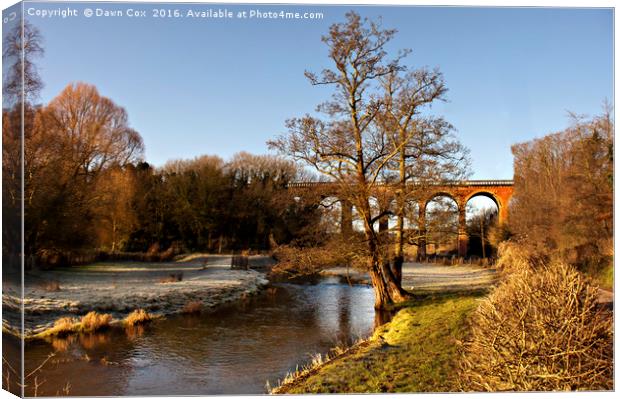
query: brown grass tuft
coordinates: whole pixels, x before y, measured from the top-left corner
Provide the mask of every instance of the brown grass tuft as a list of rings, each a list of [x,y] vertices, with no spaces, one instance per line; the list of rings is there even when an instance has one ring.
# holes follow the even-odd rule
[[[151,321],[152,317],[146,311],[142,309],[136,309],[127,316],[124,320],[125,326],[133,326],[146,323]]]
[[[519,248],[513,247],[505,251],[500,261],[511,273],[504,275],[504,280],[497,289],[482,302],[472,318],[471,336],[463,348],[461,370],[462,389],[469,391],[542,391],[568,390],[613,390],[613,335],[611,314],[597,304],[597,292],[580,273],[570,266],[560,261],[539,262],[535,267],[527,253],[519,253]]]
[[[100,314],[94,311],[91,311],[82,317],[81,321],[80,326],[82,332],[94,332],[99,330],[104,329],[109,327],[112,320],[112,316],[108,314]]]
[[[72,317],[63,317],[58,319],[54,322],[54,326],[46,331],[45,334],[50,335],[65,336],[76,331],[79,327],[79,323],[78,320]]]
[[[197,314],[201,313],[204,309],[204,304],[200,301],[190,301],[185,304],[185,305],[182,310],[183,315],[184,314]]]

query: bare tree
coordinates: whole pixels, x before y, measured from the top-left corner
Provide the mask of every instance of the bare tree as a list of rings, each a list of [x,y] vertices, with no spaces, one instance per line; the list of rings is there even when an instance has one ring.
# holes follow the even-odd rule
[[[42,44],[42,37],[38,29],[32,25],[27,21],[24,22],[11,31],[4,37],[3,46],[3,60],[7,60],[12,63],[3,77],[3,90],[4,102],[11,104],[21,103],[22,101],[26,103],[32,103],[38,96],[43,87],[43,83],[38,73],[34,59],[43,55],[44,51]]]
[[[43,40],[38,30],[29,23],[25,21],[7,32],[3,39],[3,65],[9,65],[3,72],[2,149],[2,156],[3,182],[2,186],[3,204],[3,262],[9,269],[17,269],[21,266],[20,257],[21,248],[22,188],[21,184],[23,159],[22,158],[22,144],[32,135],[34,122],[37,111],[33,103],[38,97],[43,83],[37,71],[35,62],[36,58],[42,56],[44,52],[42,44]]]
[[[395,212],[397,217],[396,240],[392,270],[399,285],[402,279],[403,249],[407,238],[405,233],[405,215],[408,204],[413,200],[424,200],[430,182],[459,178],[466,173],[468,165],[468,152],[453,135],[453,127],[441,118],[424,115],[433,102],[445,100],[446,86],[442,75],[437,69],[433,70],[422,68],[403,75],[396,71],[381,77],[383,90],[382,111],[377,120],[380,126],[384,131],[394,149],[398,149],[398,156],[388,165],[395,175],[393,179],[396,196],[396,205]]]
[[[106,170],[113,167],[121,167],[141,160],[143,145],[140,135],[129,127],[125,110],[99,94],[94,86],[80,83],[67,87],[45,107],[38,110],[32,132],[25,140],[25,191],[26,245],[33,250],[42,242],[60,248],[75,248],[86,243],[94,238],[93,223],[94,211],[105,193],[96,189],[98,181]]]
[[[379,94],[380,89],[379,78],[404,69],[399,62],[407,52],[400,52],[393,60],[388,60],[385,46],[394,36],[396,30],[385,30],[377,23],[363,19],[356,13],[348,12],[346,22],[331,25],[329,34],[321,38],[329,50],[329,56],[336,69],[324,69],[319,76],[310,72],[305,72],[312,85],[329,85],[335,89],[332,99],[318,106],[317,111],[327,115],[325,120],[307,115],[287,121],[288,133],[268,143],[270,147],[310,165],[320,173],[329,176],[338,188],[338,197],[354,205],[363,223],[364,235],[369,254],[368,269],[375,292],[375,308],[383,308],[391,303],[403,300],[408,296],[396,282],[390,268],[386,266],[382,258],[380,238],[373,225],[386,215],[373,215],[370,199],[377,186],[381,184],[381,174],[387,164],[399,154],[400,148],[391,146],[382,130],[377,127],[376,120],[383,107]]]

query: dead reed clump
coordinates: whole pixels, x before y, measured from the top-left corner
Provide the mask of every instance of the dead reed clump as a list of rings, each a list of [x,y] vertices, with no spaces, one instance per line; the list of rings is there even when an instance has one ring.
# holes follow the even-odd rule
[[[184,306],[181,312],[184,314],[197,314],[201,313],[204,309],[204,304],[200,301],[188,301]]]
[[[46,335],[65,336],[76,331],[79,326],[78,320],[72,317],[63,317],[56,320],[53,327],[46,331]]]
[[[183,273],[181,272],[182,273],[171,274],[168,276],[164,277],[159,280],[159,283],[163,284],[168,283],[172,283],[179,282],[183,280]]]
[[[91,311],[82,317],[80,324],[81,331],[88,333],[93,332],[104,329],[109,327],[113,317],[109,314],[100,314],[94,311]]]
[[[472,317],[470,339],[463,345],[460,378],[463,391],[528,391],[613,390],[613,334],[611,313],[597,305],[597,292],[580,273],[570,266],[560,261],[553,261],[533,267],[526,254],[518,254],[518,248],[512,248],[509,256],[515,256],[516,265],[506,265],[510,260],[505,252],[501,262],[515,271],[505,276],[504,280],[492,294],[483,301]]]
[[[141,309],[136,309],[127,316],[124,321],[125,326],[133,326],[146,323],[151,321],[152,319],[151,315],[146,312],[145,310]]]

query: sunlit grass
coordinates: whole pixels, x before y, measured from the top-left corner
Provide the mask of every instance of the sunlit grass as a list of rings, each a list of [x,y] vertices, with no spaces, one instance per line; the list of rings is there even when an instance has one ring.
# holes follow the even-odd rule
[[[448,295],[410,302],[396,314],[391,322],[379,328],[369,340],[352,348],[341,356],[321,364],[305,372],[302,378],[291,378],[280,387],[275,389],[273,393],[362,393],[385,392],[448,392],[456,389],[456,366],[458,359],[458,342],[463,339],[466,331],[465,318],[476,307],[479,294]]]

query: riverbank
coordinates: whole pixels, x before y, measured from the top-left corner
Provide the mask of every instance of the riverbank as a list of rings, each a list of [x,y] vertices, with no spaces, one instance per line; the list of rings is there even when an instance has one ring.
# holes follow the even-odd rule
[[[405,262],[403,266],[403,276],[402,287],[408,291],[416,294],[449,293],[465,291],[486,291],[497,282],[498,274],[494,268],[488,268],[472,265],[447,265],[428,264],[413,262]],[[338,276],[349,279],[352,283],[370,283],[370,279],[367,273],[344,267],[338,267],[325,270],[320,274],[328,276]]]
[[[458,353],[458,344],[467,332],[465,320],[468,314],[475,309],[482,294],[469,292],[433,295],[406,303],[396,314],[390,322],[378,328],[371,338],[355,345],[327,361],[293,375],[287,377],[282,385],[271,391],[275,394],[321,393],[448,392],[458,390],[455,371]]]
[[[208,255],[193,255],[173,262],[151,263],[124,262],[102,263],[41,272],[27,275],[24,293],[24,338],[31,338],[41,334],[52,327],[55,321],[62,317],[73,317],[93,311],[112,315],[113,323],[121,320],[134,310],[141,309],[156,317],[181,313],[190,302],[199,303],[205,311],[213,310],[220,306],[255,294],[269,283],[264,274],[251,270],[230,270],[230,256]],[[3,331],[15,334],[19,323],[19,291],[6,285],[3,291]],[[265,263],[264,257],[251,257],[250,262]]]

